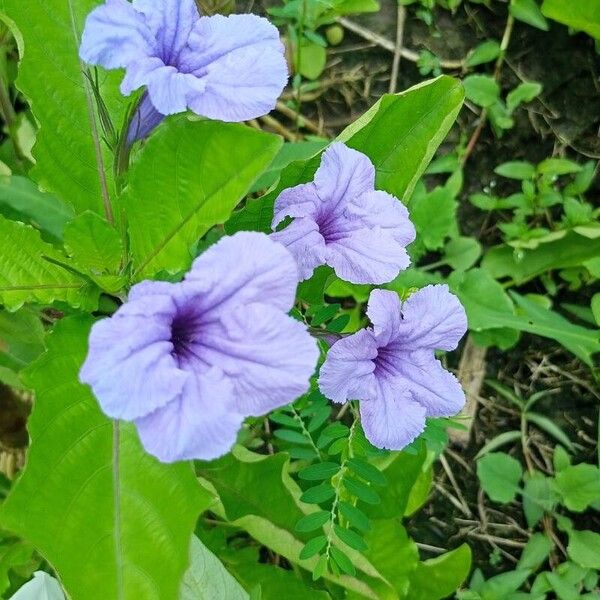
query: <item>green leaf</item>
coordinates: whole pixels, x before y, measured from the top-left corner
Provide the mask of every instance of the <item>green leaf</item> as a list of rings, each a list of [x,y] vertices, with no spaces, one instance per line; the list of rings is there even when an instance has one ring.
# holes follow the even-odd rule
[[[58,573],[71,598],[95,598],[99,589],[106,598],[176,598],[182,578],[189,562],[189,545],[197,516],[211,498],[198,487],[190,463],[162,464],[143,451],[133,425],[113,422],[102,414],[89,389],[78,382],[79,369],[87,352],[87,342],[91,319],[84,317],[70,317],[59,322],[48,339],[48,351],[27,370],[27,383],[38,393],[29,424],[31,443],[26,468],[0,510],[1,525],[31,541]]]
[[[190,549],[191,563],[184,576],[180,594],[177,600],[215,600],[219,599],[236,600],[248,600],[249,596],[236,580],[227,570],[221,562],[197,537],[193,535]]]
[[[509,443],[513,443],[521,438],[521,432],[517,430],[502,432],[489,441],[480,449],[475,457],[477,459]]]
[[[534,249],[524,251],[516,256],[514,249],[505,244],[491,248],[485,255],[482,262],[482,267],[498,280],[509,276],[519,285],[549,271],[581,266],[585,262],[600,255],[600,239],[592,240],[586,238],[575,233],[570,232],[562,238],[553,242],[540,245]]]
[[[538,165],[537,169],[539,173],[548,175],[557,176],[571,174],[580,172],[582,170],[582,166],[574,162],[567,159],[557,158],[547,158]]]
[[[466,543],[457,548],[438,557],[418,563],[417,567],[410,577],[410,591],[408,597],[412,600],[440,600],[447,597],[455,592],[466,578],[470,570],[471,564],[471,550]]]
[[[476,239],[468,237],[458,237],[449,241],[444,248],[444,259],[449,266],[458,271],[465,271],[475,264],[481,255],[481,245]]]
[[[356,570],[353,564],[348,557],[343,551],[333,545],[330,549],[331,556],[342,572],[352,575],[356,575]]]
[[[282,143],[278,137],[238,124],[228,124],[215,121],[191,121],[184,116],[177,116],[166,120],[148,140],[141,153],[130,169],[129,182],[122,200],[128,221],[135,279],[147,278],[161,271],[180,272],[187,269],[195,255],[195,244],[213,225],[226,222],[235,207],[274,157]]]
[[[363,459],[354,457],[348,460],[347,464],[353,472],[367,481],[376,485],[385,486],[388,482],[384,474],[375,466]]]
[[[322,73],[325,67],[327,57],[326,52],[326,48],[319,44],[314,43],[307,40],[303,39],[301,43],[301,49],[299,53],[300,57],[300,63],[297,68],[300,74],[308,79],[313,80],[317,79]]]
[[[310,532],[320,528],[330,520],[331,512],[322,510],[308,514],[301,518],[297,523],[294,530],[301,532]]]
[[[376,104],[338,136],[338,140],[366,154],[376,167],[376,187],[392,194],[406,202],[410,198],[417,182],[452,125],[462,105],[463,91],[458,81],[445,75],[436,79],[424,82],[396,95],[384,95]],[[227,233],[247,229],[270,232],[274,201],[283,189],[311,181],[320,163],[320,154],[307,161],[293,163],[283,170],[277,187],[259,200],[248,202],[244,209],[235,214],[226,226]]]
[[[530,102],[536,98],[542,92],[543,86],[536,82],[522,82],[515,88],[509,92],[506,99],[507,105],[507,109],[512,113],[520,104]]]
[[[563,502],[568,509],[575,512],[582,512],[593,502],[600,498],[600,469],[594,465],[588,464],[579,464],[574,466],[567,466],[556,474],[555,481],[556,490],[561,494]]]
[[[538,570],[548,557],[553,547],[552,541],[543,533],[534,533],[529,539],[522,552],[517,565],[517,569],[528,569],[534,572]]]
[[[368,504],[375,505],[379,504],[381,501],[379,494],[370,486],[360,481],[353,478],[346,477],[342,480],[344,485],[348,491],[359,499]]]
[[[325,546],[327,542],[327,538],[324,536],[319,536],[312,539],[305,545],[300,554],[300,559],[308,559],[320,553],[320,552]]]
[[[509,9],[511,14],[517,19],[544,31],[548,31],[549,27],[547,22],[535,0],[511,0]]]
[[[63,301],[77,308],[93,309],[97,301],[97,295],[91,282],[59,265],[68,263],[67,258],[51,245],[41,240],[39,232],[29,226],[0,217],[0,238],[4,246],[0,257],[0,302],[12,311],[27,302],[36,302],[40,304],[50,304],[55,301]]]
[[[491,453],[485,455],[477,461],[477,474],[482,487],[487,494],[493,501],[501,503],[508,503],[514,500],[519,490],[519,485],[522,475],[522,468],[520,463],[515,459],[504,453]]]
[[[466,60],[465,65],[468,67],[472,67],[494,61],[499,55],[501,50],[500,45],[496,40],[486,40],[473,49],[469,54]]]
[[[504,163],[495,168],[494,172],[499,175],[508,178],[520,180],[525,180],[534,178],[536,174],[536,169],[534,165],[529,162],[523,161],[513,161]]]
[[[482,585],[481,592],[483,598],[487,598],[501,600],[508,598],[522,586],[531,573],[528,569],[517,569],[519,570],[509,571],[492,577]]]
[[[522,493],[523,509],[528,526],[532,528],[538,523],[545,513],[550,513],[555,507],[558,501],[558,496],[553,487],[553,483],[552,479],[538,472],[534,472],[526,477],[524,488]]]
[[[54,242],[62,240],[65,224],[74,217],[73,209],[68,205],[53,195],[40,191],[34,182],[24,177],[16,176],[0,178],[0,213],[9,219],[18,220],[31,225],[41,230],[42,235],[47,241]]]
[[[410,217],[415,226],[417,233],[417,240],[422,242],[427,249],[436,250],[443,247],[445,239],[455,235],[457,231],[456,215],[458,204],[454,194],[446,187],[438,186],[431,192],[424,194],[414,194],[409,204]]]
[[[297,431],[285,429],[278,429],[274,432],[274,436],[279,439],[295,444],[306,445],[311,445],[311,441],[301,433]]]
[[[358,551],[364,551],[368,546],[360,535],[350,529],[345,528],[335,524],[334,527],[334,531],[337,537],[344,543],[350,547]]]
[[[107,199],[113,193],[112,172],[112,156],[103,140],[94,95],[79,58],[79,44],[85,18],[93,8],[100,3],[95,0],[50,0],[31,4],[16,0],[0,0],[0,9],[8,18],[9,26],[18,28],[24,42],[20,46],[21,60],[17,85],[30,102],[36,119],[40,126],[33,151],[36,163],[30,173],[32,177],[40,186],[72,204],[77,213],[88,209],[105,215],[103,198]],[[120,126],[126,103],[118,89],[121,72],[99,73],[100,90],[116,127]]]
[[[120,236],[116,229],[108,223],[105,219],[94,213],[84,212],[66,225],[64,233],[64,239],[65,249],[71,257],[74,264],[80,269],[85,272],[101,287],[111,292],[118,292],[126,281],[118,275],[123,257],[123,248]]]
[[[597,0],[588,0],[575,2],[562,0],[544,0],[542,7],[542,13],[547,17],[566,25],[571,28],[583,31],[595,38],[600,40],[600,2]]]
[[[302,495],[300,499],[302,502],[314,504],[318,504],[326,501],[332,498],[335,494],[334,488],[328,483],[326,483],[307,489]]]
[[[527,420],[533,423],[552,437],[557,441],[565,446],[569,451],[574,451],[573,444],[566,433],[552,420],[545,416],[537,413],[529,412],[527,415]]]
[[[368,517],[364,513],[364,512],[355,506],[345,501],[339,501],[338,506],[339,511],[347,520],[351,525],[364,532],[369,531],[371,527]]]
[[[567,549],[570,558],[578,564],[585,568],[596,569],[600,569],[600,534],[587,530],[572,530],[569,531],[569,543]]]
[[[299,478],[308,481],[315,481],[329,479],[339,471],[341,465],[331,462],[323,462],[311,465],[299,472]]]
[[[493,77],[486,75],[470,75],[465,78],[463,82],[466,98],[481,107],[489,107],[496,103],[500,97],[500,87]]]
[[[591,303],[591,310],[595,321],[598,326],[600,326],[600,293],[597,293],[592,296]]]

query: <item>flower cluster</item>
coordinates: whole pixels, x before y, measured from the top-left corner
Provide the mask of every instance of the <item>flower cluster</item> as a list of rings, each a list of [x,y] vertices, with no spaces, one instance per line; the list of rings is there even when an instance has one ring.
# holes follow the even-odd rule
[[[127,301],[109,318],[97,322],[91,330],[88,355],[79,374],[81,381],[90,385],[104,412],[111,417],[134,422],[145,449],[163,461],[218,457],[230,449],[246,416],[259,416],[295,400],[308,390],[320,353],[305,325],[288,315],[293,306],[298,282],[310,278],[316,266],[329,265],[339,278],[353,283],[380,284],[392,281],[410,263],[406,247],[415,239],[415,230],[400,199],[375,188],[375,168],[367,156],[338,142],[328,147],[312,182],[284,190],[276,200],[271,234],[244,232],[222,239],[198,257],[181,283],[145,281],[132,287]],[[124,67],[123,94],[146,86],[129,125],[128,142],[147,136],[165,115],[189,109],[206,117],[233,121],[253,118],[271,110],[288,77],[277,30],[265,20],[251,15],[200,17],[193,0],[108,0],[88,16],[80,51],[83,60],[109,68]],[[457,380],[435,359],[434,350],[452,350],[466,331],[465,311],[445,285],[425,287],[402,302],[395,291],[373,290],[366,310],[372,326],[334,342],[320,370],[318,386],[333,402],[359,401],[363,427],[368,438],[379,448],[402,449],[424,430],[426,416],[449,416],[461,410],[465,397]]]

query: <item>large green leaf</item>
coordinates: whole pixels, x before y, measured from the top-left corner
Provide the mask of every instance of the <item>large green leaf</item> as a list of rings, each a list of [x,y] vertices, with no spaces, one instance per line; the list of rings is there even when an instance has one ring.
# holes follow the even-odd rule
[[[438,557],[421,562],[412,574],[411,579],[410,591],[407,597],[411,600],[438,600],[450,596],[465,580],[471,568],[471,550],[466,543],[457,548]]]
[[[571,232],[559,240],[540,245],[534,249],[518,252],[506,244],[496,246],[487,251],[482,262],[482,268],[489,272],[496,279],[510,277],[515,283],[520,284],[548,271],[580,266],[585,262],[600,255],[600,239],[590,239],[572,232]]]
[[[35,406],[29,422],[31,445],[25,470],[0,510],[0,525],[31,541],[57,572],[68,593],[75,599],[107,598],[118,600],[177,600],[181,581],[189,561],[190,540],[198,514],[207,504],[209,497],[197,484],[190,463],[161,464],[142,450],[133,426],[113,422],[103,415],[89,389],[78,382],[78,372],[87,351],[87,340],[92,319],[85,317],[70,317],[59,322],[48,339],[48,351],[27,370],[27,382],[36,392]]]
[[[376,187],[408,201],[420,176],[422,175],[436,150],[447,134],[462,105],[464,95],[460,82],[446,75],[415,86],[402,93],[384,96],[368,111],[339,135],[338,140],[366,154],[376,167]],[[278,184],[273,191],[256,201],[250,201],[245,208],[234,215],[226,227],[229,232],[245,229],[269,231],[273,212],[273,203],[282,190],[311,180],[320,162],[320,153],[310,159],[293,163],[283,170]]]
[[[67,258],[51,245],[41,240],[39,232],[29,226],[0,217],[0,239],[3,245],[0,257],[0,303],[12,310],[18,308],[26,302],[36,302],[40,304],[49,304],[55,301],[63,301],[75,307],[92,308],[97,294],[92,283],[58,264],[67,262]]]
[[[17,84],[29,101],[40,128],[33,151],[37,163],[30,173],[43,189],[53,192],[73,206],[79,212],[86,209],[104,213],[104,206],[113,190],[111,170],[112,158],[102,138],[93,91],[78,56],[79,41],[85,17],[100,2],[96,0],[46,0],[38,2],[25,2],[21,0],[0,0],[0,8],[8,23],[19,30],[21,62]],[[114,118],[115,127],[119,127],[124,103],[116,84],[122,75],[115,73],[103,73],[99,76],[103,98]]]
[[[40,191],[34,182],[24,177],[14,176],[0,178],[0,213],[10,219],[19,220],[39,228],[48,241],[61,241],[65,225],[74,215],[73,209],[68,205],[54,196]]]
[[[281,138],[238,124],[228,124],[212,121],[191,121],[184,117],[176,117],[166,121],[148,141],[138,159],[131,167],[128,186],[123,199],[124,207],[128,220],[135,277],[140,278],[151,276],[161,271],[177,272],[187,269],[194,255],[194,248],[200,237],[212,226],[226,221],[234,208],[247,192],[252,184],[270,163],[282,144]]]
[[[595,38],[600,40],[600,0],[544,0],[542,7],[542,12],[545,16],[564,24],[574,29],[584,31]]]
[[[184,577],[179,600],[248,600],[249,596],[235,579],[226,569],[220,561],[197,537],[193,535],[190,549],[191,563]]]
[[[510,328],[554,339],[589,365],[593,364],[592,355],[600,350],[600,331],[585,328],[570,322],[559,314],[543,307],[513,292],[512,297],[521,310],[521,314],[516,314],[511,299],[506,293],[500,283],[494,280],[488,272],[481,269],[472,269],[463,276],[460,281],[451,279],[453,289],[458,295],[466,310],[470,329],[477,331],[484,331],[489,329]]]

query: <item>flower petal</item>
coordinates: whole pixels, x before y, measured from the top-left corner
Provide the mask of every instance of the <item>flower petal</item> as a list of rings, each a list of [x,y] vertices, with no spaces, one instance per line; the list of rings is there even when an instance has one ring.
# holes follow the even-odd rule
[[[255,302],[260,302],[288,312],[294,304],[296,288],[298,282],[297,269],[294,259],[288,250],[265,234],[256,232],[238,232],[232,236],[224,237],[197,258],[184,281],[202,292],[202,302],[206,309],[225,313],[234,307]]]
[[[396,292],[387,290],[373,290],[370,295],[367,310],[367,314],[373,326],[374,333],[380,346],[385,346],[396,336],[401,325],[402,318],[401,303],[399,296]]]
[[[372,333],[368,330],[364,329],[352,335],[337,341],[329,350],[325,361],[321,368],[318,383],[321,392],[332,401],[342,403],[352,399],[367,399],[373,396],[375,388],[375,381],[373,373],[375,369],[375,365],[373,361],[377,355],[377,345]]]
[[[187,44],[191,31],[200,18],[195,0],[134,0],[133,5],[136,11],[143,14],[150,30],[157,41],[158,55],[165,64],[176,64],[180,54]]]
[[[97,322],[92,328],[89,340],[89,352],[80,372],[80,380],[90,385],[103,411],[110,417],[129,420],[141,417],[165,405],[178,396],[186,382],[188,375],[180,369],[172,355],[173,345],[171,341],[171,323],[177,308],[170,293],[172,289],[171,284],[159,283],[157,287],[150,281],[135,287],[129,301],[125,304],[111,317]]]
[[[141,441],[145,449],[161,461],[169,463],[180,460],[198,459],[211,460],[219,457],[228,452],[233,445],[244,418],[230,409],[233,394],[230,382],[213,371],[190,377],[180,397],[152,413],[135,421]]]
[[[149,136],[152,131],[161,123],[166,116],[156,110],[147,93],[145,93],[142,98],[131,120],[127,135],[127,144],[131,146],[135,141],[144,139]]]
[[[338,277],[351,283],[364,284],[383,284],[391,281],[404,269],[410,264],[410,259],[404,247],[399,244],[389,235],[382,232],[365,230],[354,231],[346,236],[327,243],[327,264],[333,267]]]
[[[301,184],[294,187],[283,190],[276,200],[274,207],[274,217],[272,223],[273,230],[287,217],[314,217],[317,213],[322,205],[322,201],[316,193],[316,189],[313,183],[307,184]]]
[[[455,376],[444,368],[429,350],[418,350],[418,351],[403,353],[401,359],[397,362],[396,367],[402,378],[403,383],[410,392],[413,399],[424,407],[429,417],[445,417],[452,416],[460,412],[465,403],[465,394],[460,384]]]
[[[312,276],[314,269],[321,265],[325,264],[327,252],[324,239],[320,233],[317,225],[311,218],[297,218],[283,230],[270,234],[271,239],[285,246],[295,259],[298,267],[299,280],[302,281],[308,279]]]
[[[410,220],[408,211],[402,202],[390,194],[382,191],[373,190],[363,193],[352,201],[349,208],[350,214],[364,227],[388,233],[402,246],[407,246],[415,240],[416,232],[414,226]]]
[[[190,101],[189,108],[200,115],[225,121],[239,121],[251,119],[266,114],[272,110],[287,81],[288,75],[283,46],[277,29],[265,19],[250,14],[240,15],[202,17],[195,26],[190,36],[188,48],[183,52],[179,63],[182,71],[194,74],[206,83],[206,92],[194,96]]]
[[[421,434],[425,427],[425,409],[419,404],[413,401],[405,389],[384,384],[380,386],[380,391],[375,399],[361,402],[360,406],[361,422],[367,439],[376,447],[394,450],[401,450],[409,444]]]
[[[453,350],[466,332],[467,328],[467,319],[465,311],[458,298],[450,292],[447,285],[430,285],[414,293],[403,305],[402,310],[404,317],[401,326],[399,339],[407,349],[427,348],[432,349]]]
[[[136,11],[132,4],[125,0],[107,0],[106,3],[93,10],[87,17],[80,47],[80,58],[89,64],[100,65],[108,69],[126,67],[132,62],[152,55],[156,47],[156,41],[143,16]]]
[[[235,395],[233,410],[244,415],[260,415],[291,402],[309,389],[309,381],[314,371],[319,355],[317,343],[308,333],[305,326],[277,309],[265,304],[250,304],[245,306],[239,306],[223,314],[221,320],[203,327],[203,335],[194,348],[195,353],[207,364],[219,367],[232,381]]]
[[[126,75],[121,85],[121,90],[124,95],[129,95],[133,90],[137,89],[143,85],[147,85],[147,92],[154,108],[161,114],[166,115],[174,114],[186,111],[189,104],[189,99],[198,93],[202,93],[205,88],[205,82],[192,75],[179,72],[174,66],[165,66],[159,58],[148,58],[129,65]]]
[[[367,156],[339,142],[333,142],[325,151],[322,156],[321,164],[315,175],[315,183],[318,195],[325,201],[335,206],[341,202],[346,202],[358,196],[364,192],[373,190],[375,183],[375,168]]]

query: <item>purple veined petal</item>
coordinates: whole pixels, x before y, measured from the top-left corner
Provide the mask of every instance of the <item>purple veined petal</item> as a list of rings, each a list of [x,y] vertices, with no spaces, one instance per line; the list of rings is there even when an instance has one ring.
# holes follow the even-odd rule
[[[183,460],[195,459],[210,460],[217,458],[227,453],[236,441],[237,434],[243,422],[243,417],[231,409],[233,391],[230,382],[215,371],[211,371],[190,376],[180,396],[156,411],[135,421],[141,442],[146,450],[161,461],[167,463]]]
[[[288,79],[287,63],[277,29],[265,19],[250,14],[240,15],[202,17],[192,30],[188,47],[181,55],[180,67],[182,71],[194,74],[206,83],[206,91],[191,98],[189,106],[195,113],[211,118],[227,121],[242,121],[262,116],[272,110]]]
[[[165,64],[175,65],[188,42],[192,30],[200,18],[195,0],[133,0],[133,7],[144,16],[148,27],[157,41],[158,55]]]
[[[390,235],[383,231],[363,229],[353,232],[346,236],[336,240],[329,240],[327,246],[327,264],[333,267],[338,277],[351,283],[362,284],[381,284],[390,282],[404,269],[410,264],[410,259],[404,247],[397,243]]]
[[[295,259],[298,269],[299,280],[302,281],[310,278],[317,267],[326,263],[327,250],[325,245],[325,241],[319,231],[318,225],[311,218],[297,218],[283,230],[270,234],[271,239],[285,246]]]
[[[193,284],[193,289],[202,290],[202,304],[214,312],[225,313],[235,307],[249,303],[260,302],[288,312],[294,304],[298,280],[297,269],[294,259],[288,250],[265,234],[256,232],[239,232],[231,236],[223,238],[198,257],[184,280],[186,284]]]
[[[146,289],[134,292],[133,297],[111,317],[95,323],[90,333],[88,354],[80,371],[80,381],[90,385],[103,411],[110,417],[131,420],[145,415],[165,405],[179,395],[188,377],[186,373],[180,370],[172,354],[171,324],[177,309],[171,296],[158,289],[169,284],[159,284],[159,288],[143,284]]]
[[[309,389],[311,377],[315,369],[319,354],[317,343],[308,333],[305,326],[272,306],[257,303],[237,307],[223,314],[221,320],[209,324],[203,327],[202,335],[193,351],[207,364],[219,367],[232,382],[234,390],[234,403],[232,410],[241,414],[258,416],[295,400]]]
[[[453,350],[466,332],[467,328],[467,319],[465,311],[457,297],[450,292],[447,285],[430,285],[412,294],[404,303],[402,309],[404,317],[399,338],[407,349],[427,348],[432,349]]]
[[[425,409],[411,398],[407,390],[384,382],[380,387],[375,399],[360,402],[361,421],[364,432],[368,440],[375,446],[382,449],[401,450],[417,438],[425,430]]]
[[[205,91],[206,82],[192,75],[179,72],[175,67],[162,65],[160,59],[148,59],[143,62],[130,67],[122,83],[121,90],[125,94],[129,87],[133,87],[136,83],[147,86],[147,92],[153,105],[158,112],[166,115],[175,114],[186,111],[191,98],[197,94]]]
[[[429,350],[418,350],[416,351],[402,353],[397,362],[397,369],[403,381],[403,385],[408,389],[413,399],[424,407],[428,417],[445,417],[452,416],[460,412],[465,403],[465,394],[460,384],[455,376],[444,368]]]
[[[390,234],[401,246],[407,246],[414,241],[416,234],[414,226],[410,220],[408,211],[402,202],[395,197],[383,191],[374,190],[365,192],[353,200],[348,211],[360,222],[363,227],[376,228]]]
[[[374,189],[375,181],[375,168],[367,156],[339,142],[334,142],[323,153],[321,163],[315,175],[314,180],[318,195],[332,207],[336,206],[340,203],[345,203],[363,193]]]
[[[384,346],[386,345],[397,336],[401,326],[402,318],[402,308],[400,298],[396,292],[387,290],[373,290],[370,295],[367,310],[367,315],[373,326],[374,333],[379,345]]]
[[[80,49],[80,58],[89,64],[99,65],[109,69],[124,67],[135,61],[151,55],[156,52],[156,41],[147,25],[143,16],[136,11],[133,5],[126,0],[107,0],[105,4],[99,6],[88,15],[82,37]]]
[[[130,145],[139,140],[147,138],[154,129],[161,123],[165,116],[157,111],[151,101],[147,93],[145,93],[142,98],[131,120],[127,135],[127,144]]]
[[[330,348],[325,361],[321,368],[318,383],[320,390],[326,397],[335,402],[342,403],[352,399],[367,399],[372,397],[376,389],[376,384],[374,376],[375,365],[374,360],[377,356],[377,344],[372,333],[368,330],[364,329],[352,335],[338,341]]]
[[[309,217],[314,218],[321,208],[322,201],[316,193],[316,189],[313,183],[302,184],[283,190],[275,201],[274,210],[274,217],[272,223],[273,230],[287,217]]]

